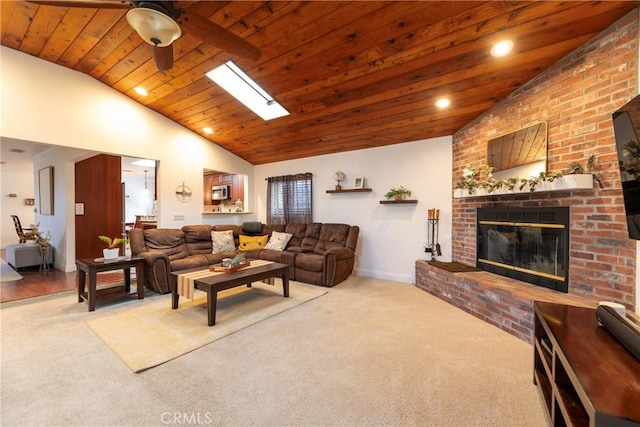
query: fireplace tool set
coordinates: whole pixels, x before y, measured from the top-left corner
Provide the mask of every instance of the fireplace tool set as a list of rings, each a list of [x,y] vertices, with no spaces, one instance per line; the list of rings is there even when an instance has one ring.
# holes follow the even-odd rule
[[[440,245],[438,242],[438,234],[440,210],[438,209],[428,209],[427,213],[428,223],[427,230],[428,238],[428,242],[425,248],[425,252],[431,254],[431,260],[435,261],[437,256],[442,256]]]

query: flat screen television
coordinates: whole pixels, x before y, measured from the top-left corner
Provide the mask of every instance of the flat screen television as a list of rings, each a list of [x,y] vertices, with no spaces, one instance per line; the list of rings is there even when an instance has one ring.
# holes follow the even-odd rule
[[[629,237],[640,241],[640,121],[640,94],[613,114],[613,124],[620,170]]]

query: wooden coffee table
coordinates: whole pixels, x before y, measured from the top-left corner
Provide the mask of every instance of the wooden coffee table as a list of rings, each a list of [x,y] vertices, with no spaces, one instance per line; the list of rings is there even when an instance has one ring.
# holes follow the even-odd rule
[[[285,264],[272,262],[267,264],[255,266],[251,266],[232,273],[217,273],[212,272],[212,275],[199,278],[194,281],[194,288],[206,292],[207,298],[208,326],[215,326],[215,321],[217,302],[217,293],[220,291],[243,285],[250,287],[252,282],[274,277],[281,277],[283,285],[283,297],[289,297],[289,278],[288,274],[289,266]],[[171,273],[175,276],[172,282],[172,309],[177,309],[179,301],[178,286],[178,276],[184,274],[196,271],[202,271],[202,268],[186,270]]]

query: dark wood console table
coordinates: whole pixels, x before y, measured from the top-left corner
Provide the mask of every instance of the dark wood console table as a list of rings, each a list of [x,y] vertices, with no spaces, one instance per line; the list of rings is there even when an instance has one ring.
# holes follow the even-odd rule
[[[535,320],[534,359],[534,379],[545,405],[549,421],[551,426],[640,426],[640,363],[603,327],[598,324],[595,314],[596,309],[535,301],[534,306]]]

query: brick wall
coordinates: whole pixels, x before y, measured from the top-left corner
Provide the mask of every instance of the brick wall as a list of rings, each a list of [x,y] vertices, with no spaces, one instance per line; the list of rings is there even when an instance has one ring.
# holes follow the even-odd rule
[[[594,172],[597,178],[593,191],[589,190],[453,199],[453,260],[475,266],[476,208],[502,206],[571,206],[570,264],[569,294],[596,301],[605,299],[620,302],[633,309],[636,260],[635,242],[628,238],[611,114],[637,94],[638,80],[639,9],[635,9],[595,38],[519,89],[495,107],[455,134],[453,138],[453,177],[455,186],[466,164],[476,167],[485,175],[487,141],[495,136],[514,131],[539,121],[548,121],[548,171],[565,171],[572,161],[580,161],[584,166],[588,157],[595,153],[597,162]]]

